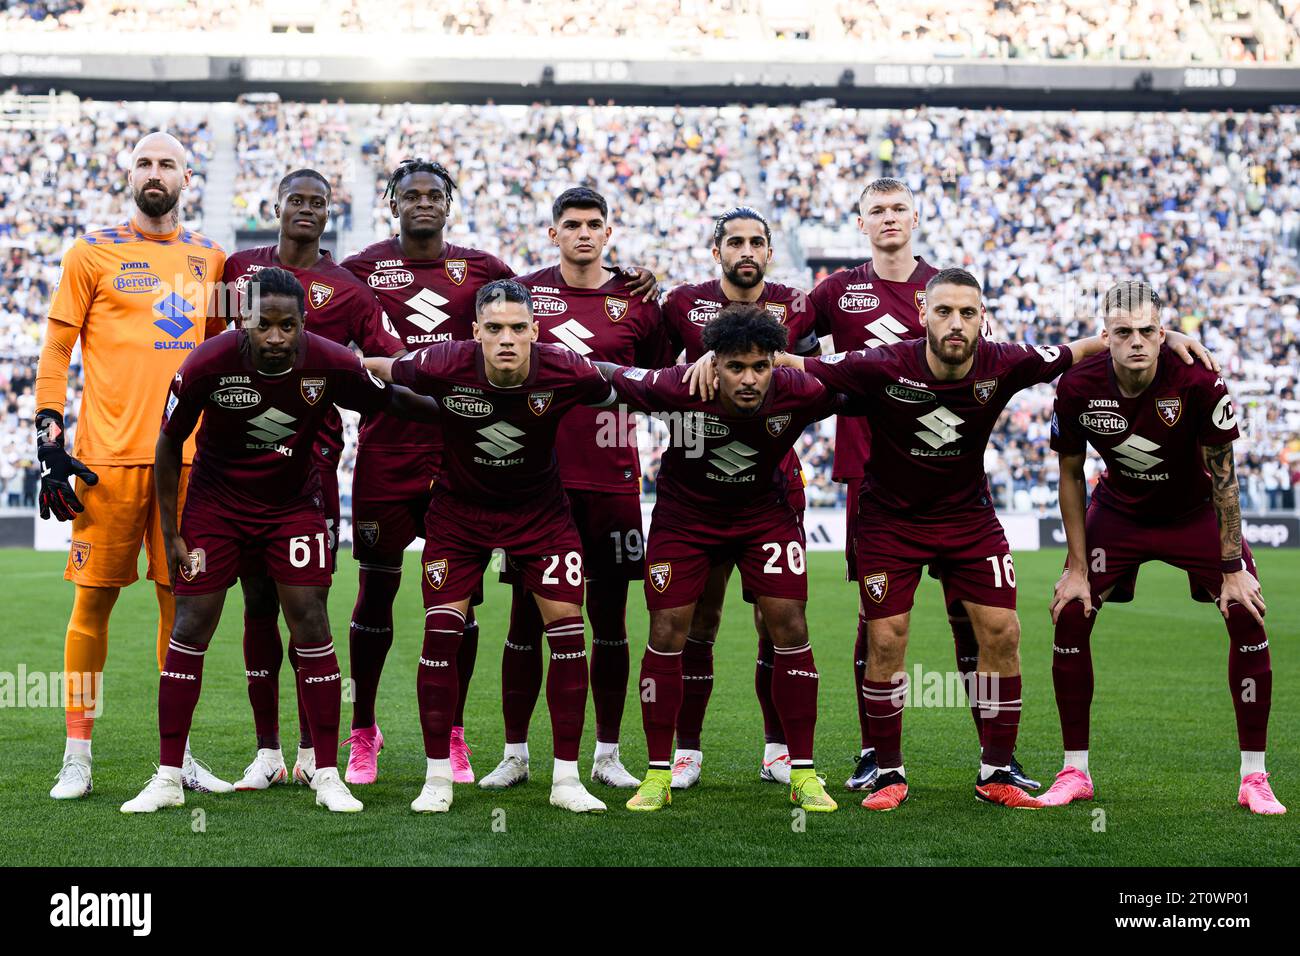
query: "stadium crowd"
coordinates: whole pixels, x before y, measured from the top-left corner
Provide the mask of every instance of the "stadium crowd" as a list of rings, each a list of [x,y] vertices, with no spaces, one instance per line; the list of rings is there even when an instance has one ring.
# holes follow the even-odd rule
[[[1026,60],[1153,61],[1224,60],[1233,62],[1296,61],[1300,28],[1295,0],[1212,0],[1135,0],[1114,4],[1093,0],[896,0],[885,7],[851,0],[813,0],[794,9],[760,0],[672,0],[650,5],[629,0],[580,4],[569,0],[445,0],[330,0],[317,4],[273,4],[263,0],[0,0],[0,19],[6,30],[116,32],[183,31],[438,34],[448,36],[486,36],[636,38],[685,42],[702,40],[847,42],[865,56],[889,59],[905,48],[910,57],[1011,58]],[[1268,20],[1250,14],[1258,4],[1269,4],[1274,15]],[[1232,31],[1215,30],[1217,23],[1230,23]]]
[[[394,225],[380,194],[395,161],[415,154],[444,160],[460,184],[446,238],[497,253],[521,273],[555,260],[545,233],[551,197],[572,183],[594,183],[611,202],[614,261],[653,268],[666,288],[716,275],[707,247],[711,217],[740,202],[771,212],[777,257],[769,277],[807,288],[815,279],[801,260],[833,246],[856,262],[864,245],[853,224],[861,184],[882,172],[899,176],[916,188],[921,216],[916,248],[937,265],[961,265],[983,277],[996,336],[1034,343],[1090,333],[1096,293],[1115,277],[1143,274],[1167,294],[1167,321],[1201,337],[1224,361],[1244,422],[1238,456],[1245,509],[1293,508],[1300,479],[1300,315],[1300,140],[1296,112],[1120,115],[1015,113],[990,110],[847,111],[817,106],[763,109],[405,106],[373,107],[360,122],[340,105],[265,102],[243,104],[236,140],[236,226],[267,225],[277,179],[290,167],[315,164],[334,180],[337,200],[346,198],[348,143],[354,140],[372,166],[375,187],[356,212],[381,237]],[[146,118],[125,105],[84,103],[78,120],[57,132],[0,131],[0,376],[7,397],[0,439],[0,484],[6,504],[24,501],[31,458],[31,383],[45,310],[64,246],[79,232],[124,218],[120,154],[145,128],[166,123],[157,106]],[[1042,387],[1011,406],[985,461],[1000,507],[1053,511],[1058,480],[1055,458],[1048,450],[1051,392]],[[842,504],[843,488],[828,479],[835,445],[829,421],[805,434],[800,445],[812,505]],[[201,119],[172,124],[192,148],[199,171],[211,161],[210,133]],[[653,490],[659,459],[657,440],[647,432],[643,458],[647,490]],[[187,197],[185,222],[201,226],[203,181]]]

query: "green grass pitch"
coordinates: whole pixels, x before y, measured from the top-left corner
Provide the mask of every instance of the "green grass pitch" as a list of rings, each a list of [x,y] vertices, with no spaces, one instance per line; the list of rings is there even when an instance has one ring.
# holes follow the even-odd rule
[[[1091,748],[1098,801],[1034,814],[978,804],[972,786],[978,756],[971,718],[964,705],[908,709],[904,741],[912,790],[910,802],[893,814],[869,815],[841,786],[858,748],[851,666],[856,596],[835,553],[811,554],[809,624],[822,680],[816,761],[842,808],[800,822],[781,788],[758,781],[762,726],[752,687],[755,636],[734,579],[717,648],[715,689],[705,727],[703,781],[656,815],[631,814],[621,806],[629,793],[591,786],[611,807],[603,816],[575,816],[549,806],[549,720],[540,702],[532,733],[533,781],[499,794],[459,785],[451,814],[417,817],[407,808],[423,780],[424,762],[413,687],[422,618],[416,558],[411,554],[398,607],[397,639],[380,690],[379,715],[387,740],[377,785],[355,788],[367,807],[360,815],[332,815],[314,806],[310,791],[289,786],[254,794],[187,796],[187,808],[127,818],[117,808],[147,781],[157,754],[154,594],[145,582],[124,591],[113,616],[104,711],[95,732],[95,792],[83,801],[60,803],[47,798],[62,753],[63,717],[57,705],[0,710],[5,761],[0,780],[0,863],[8,865],[792,865],[1267,865],[1300,863],[1300,784],[1295,733],[1300,724],[1300,592],[1300,552],[1272,552],[1261,557],[1275,678],[1269,757],[1276,793],[1294,809],[1283,818],[1255,818],[1236,805],[1238,755],[1226,674],[1226,633],[1215,608],[1190,601],[1185,576],[1161,565],[1144,568],[1135,604],[1106,608],[1093,638],[1097,683]],[[58,671],[71,596],[60,555],[4,550],[0,555],[5,620],[0,626],[0,672]],[[1026,701],[1018,754],[1027,770],[1048,782],[1060,767],[1060,740],[1050,678],[1049,594],[1062,562],[1062,551],[1017,556]],[[208,658],[192,737],[197,754],[228,780],[238,775],[255,751],[240,654],[240,598],[233,594]],[[500,757],[499,660],[509,593],[494,584],[481,611],[482,639],[466,719],[476,772],[488,772]],[[952,644],[935,582],[926,580],[918,597],[908,666],[946,672],[953,667]],[[347,623],[355,592],[355,563],[345,555],[331,600],[331,615],[345,671]],[[644,770],[645,753],[638,702],[630,693],[624,724],[623,759],[635,773]],[[630,621],[633,684],[645,639],[647,615],[634,585]],[[281,715],[289,761],[297,725],[287,663],[282,678]],[[582,766],[589,773],[594,721],[589,708]]]

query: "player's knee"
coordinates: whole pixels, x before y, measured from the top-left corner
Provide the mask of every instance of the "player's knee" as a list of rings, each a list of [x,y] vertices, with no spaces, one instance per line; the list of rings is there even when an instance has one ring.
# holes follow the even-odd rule
[[[715,640],[720,627],[722,612],[720,606],[706,605],[702,602],[697,605],[690,624],[690,630],[694,639],[706,642],[711,642]]]
[[[649,645],[653,650],[663,653],[674,653],[683,649],[686,640],[687,629],[684,625],[684,616],[671,612],[652,612],[649,636]]]
[[[277,616],[279,612],[279,603],[274,582],[269,577],[262,575],[241,578],[241,588],[244,600],[245,616],[251,618],[268,618]]]
[[[175,619],[172,626],[171,639],[179,643],[195,647],[207,647],[217,624],[200,606],[188,601],[178,600]]]
[[[329,637],[329,625],[327,609],[324,602],[308,601],[295,609],[292,619],[288,621],[291,642],[297,644],[316,643]]]
[[[987,655],[993,655],[999,658],[1005,659],[1017,656],[1021,633],[1018,619],[1013,615],[987,624],[978,635],[981,650]]]

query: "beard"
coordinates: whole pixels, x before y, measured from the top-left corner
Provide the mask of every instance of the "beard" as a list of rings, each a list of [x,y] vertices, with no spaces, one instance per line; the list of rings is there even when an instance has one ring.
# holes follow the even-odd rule
[[[146,217],[157,219],[174,210],[179,202],[180,194],[179,188],[175,193],[167,192],[160,182],[153,181],[147,183],[134,193],[134,200],[137,207]],[[156,187],[162,190],[161,195],[149,193],[145,190]]]
[[[930,351],[940,359],[945,365],[960,366],[970,359],[975,350],[978,338],[965,343],[960,352],[956,354],[950,351],[943,338],[938,337],[927,329],[927,337]]]
[[[727,279],[738,288],[747,289],[753,288],[763,282],[765,272],[763,266],[757,263],[752,263],[754,270],[752,277],[745,277],[739,271],[740,263],[732,267],[724,269],[724,273]]]

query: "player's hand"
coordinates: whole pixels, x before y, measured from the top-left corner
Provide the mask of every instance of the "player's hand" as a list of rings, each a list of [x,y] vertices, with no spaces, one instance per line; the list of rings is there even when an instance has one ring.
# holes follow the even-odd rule
[[[170,571],[173,583],[179,579],[191,580],[198,571],[196,556],[192,556],[187,544],[181,535],[177,534],[167,539],[167,554]]]
[[[361,359],[363,367],[370,373],[385,383],[392,383],[391,371],[393,363],[396,359],[381,357],[367,357]]]
[[[41,410],[36,414],[37,456],[40,464],[41,478],[39,502],[41,519],[48,519],[53,515],[58,521],[70,521],[85,509],[73,489],[71,478],[78,477],[89,486],[98,483],[98,476],[80,461],[68,454],[64,445],[64,424],[62,415],[49,410]]]
[[[795,356],[788,352],[783,351],[779,351],[774,355],[773,368],[788,367],[803,370],[803,364],[802,360],[805,356]],[[806,356],[809,357],[817,357],[815,356]]]
[[[628,291],[633,296],[640,295],[643,302],[648,302],[658,295],[658,282],[653,272],[640,267],[632,267],[621,270],[621,274],[629,281]]]
[[[1060,614],[1071,601],[1078,600],[1083,603],[1085,617],[1090,616],[1093,610],[1091,599],[1091,591],[1086,572],[1075,572],[1067,569],[1055,585],[1053,601],[1051,607],[1052,624],[1057,624]]]
[[[1174,352],[1187,364],[1193,364],[1198,360],[1208,369],[1218,374],[1222,371],[1221,365],[1199,340],[1178,332],[1171,331],[1166,334],[1166,341]]]
[[[688,387],[688,395],[694,395],[699,394],[702,400],[708,401],[712,399],[718,388],[717,378],[713,362],[714,353],[710,351],[701,356],[688,370],[686,376],[686,383]]]
[[[1262,627],[1266,609],[1259,582],[1248,570],[1243,570],[1224,574],[1222,587],[1218,603],[1219,608],[1226,620],[1228,616],[1228,606],[1230,602],[1235,602],[1246,608]]]

